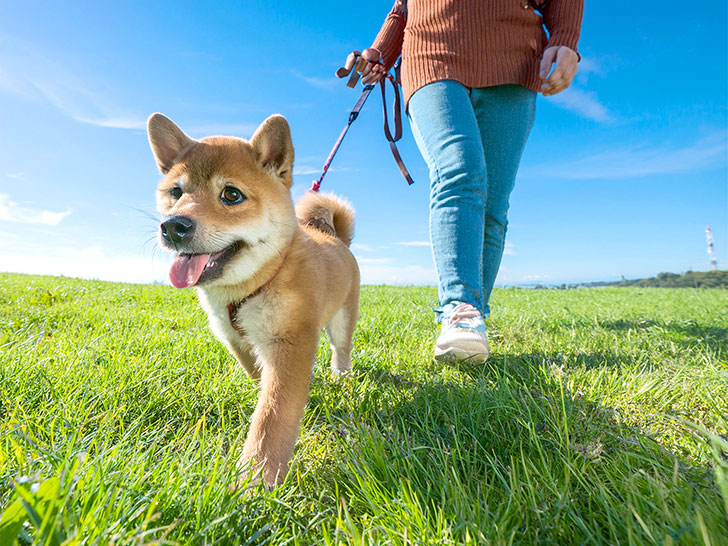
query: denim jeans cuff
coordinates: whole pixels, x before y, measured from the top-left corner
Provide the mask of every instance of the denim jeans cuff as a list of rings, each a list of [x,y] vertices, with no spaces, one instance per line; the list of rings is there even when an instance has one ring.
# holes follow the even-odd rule
[[[435,319],[436,323],[441,323],[444,317],[450,313],[456,306],[464,302],[458,301],[453,301],[448,303],[437,308],[433,308],[435,315]]]

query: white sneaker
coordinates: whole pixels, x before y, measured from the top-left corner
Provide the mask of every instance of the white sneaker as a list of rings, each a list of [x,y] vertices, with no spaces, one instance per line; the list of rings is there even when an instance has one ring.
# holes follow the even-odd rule
[[[441,325],[441,331],[436,343],[434,358],[440,362],[452,360],[484,362],[488,359],[489,351],[486,329],[482,315],[474,306],[464,303],[459,303],[449,310],[445,310]]]

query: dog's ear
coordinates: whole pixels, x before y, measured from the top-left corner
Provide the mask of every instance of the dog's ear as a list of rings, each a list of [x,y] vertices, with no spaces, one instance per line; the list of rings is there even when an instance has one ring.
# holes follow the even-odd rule
[[[264,167],[271,170],[275,175],[281,178],[286,186],[290,188],[292,183],[292,172],[294,157],[294,151],[289,126],[285,118],[280,115],[271,115],[257,129],[249,142],[256,152],[258,161]]]
[[[167,173],[177,161],[184,151],[197,142],[189,137],[176,125],[171,120],[159,113],[154,113],[148,118],[147,125],[148,138],[159,169],[163,174]]]

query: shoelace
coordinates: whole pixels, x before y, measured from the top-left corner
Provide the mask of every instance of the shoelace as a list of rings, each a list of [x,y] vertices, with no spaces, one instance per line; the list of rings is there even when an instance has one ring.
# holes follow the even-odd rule
[[[465,303],[460,303],[454,308],[449,315],[449,321],[450,325],[454,325],[460,322],[465,319],[480,317],[480,312],[473,306],[469,304]]]

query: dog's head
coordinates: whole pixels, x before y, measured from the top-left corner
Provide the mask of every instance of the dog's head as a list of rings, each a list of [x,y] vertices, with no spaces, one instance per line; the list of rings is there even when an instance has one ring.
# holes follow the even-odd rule
[[[163,247],[177,254],[170,270],[170,280],[175,287],[222,285],[233,285],[251,278],[259,268],[290,244],[296,228],[295,214],[290,196],[294,153],[288,124],[283,116],[273,115],[263,122],[249,141],[232,137],[209,137],[194,141],[163,114],[155,113],[148,120],[148,136],[159,170],[165,175],[157,188],[157,207],[163,218],[160,225],[159,240]]]

